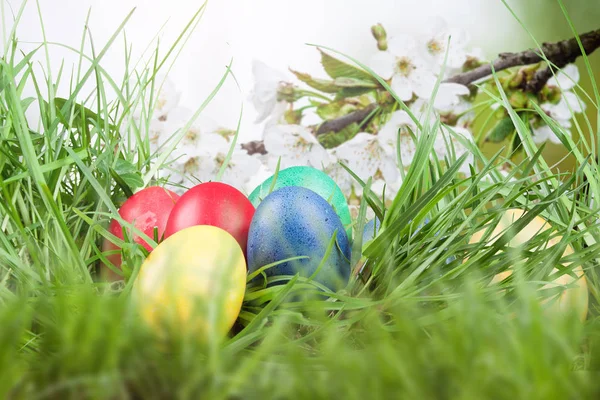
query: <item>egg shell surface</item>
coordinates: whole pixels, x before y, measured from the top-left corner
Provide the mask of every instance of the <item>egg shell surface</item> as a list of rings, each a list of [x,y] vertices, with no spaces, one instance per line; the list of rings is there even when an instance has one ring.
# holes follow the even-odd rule
[[[369,241],[375,238],[376,235],[379,231],[381,223],[380,222],[378,218],[374,218],[366,223],[363,230],[362,241],[363,245]]]
[[[195,186],[183,194],[171,212],[165,231],[165,238],[169,237],[175,233],[185,228],[196,225],[210,225],[222,228],[233,236],[237,240],[245,255],[250,223],[254,214],[255,208],[244,194],[232,186],[218,182],[207,182]]]
[[[170,213],[180,196],[173,192],[161,187],[156,186],[152,186],[143,189],[135,193],[124,202],[118,211],[121,218],[130,223],[138,230],[142,232],[150,238],[154,239],[154,229],[156,227],[159,239],[163,236]],[[117,220],[113,219],[110,223],[108,228],[109,232],[122,240],[124,239],[123,230],[121,225]],[[128,232],[135,242],[141,245],[147,250],[152,251],[152,247],[148,242],[133,231]],[[106,255],[107,259],[115,266],[120,268],[122,262],[120,253]],[[118,246],[106,239],[103,242],[103,251],[108,251],[119,250]],[[108,268],[104,268],[103,273],[109,280],[117,280],[122,278]]]
[[[233,236],[221,228],[207,225],[198,225],[183,229],[161,242],[147,258],[140,269],[133,290],[134,299],[141,311],[142,318],[153,328],[162,334],[176,332],[196,335],[202,340],[209,335],[225,335],[232,327],[239,314],[245,292],[246,282],[246,269],[245,258],[241,248]]]
[[[296,166],[284,169],[278,172],[273,191],[284,187],[293,186],[303,187],[313,191],[328,201],[338,215],[345,228],[348,238],[352,240],[351,215],[345,196],[339,187],[332,178],[322,171],[308,166]],[[249,199],[256,208],[267,195],[276,176],[272,175],[260,185],[250,194]]]
[[[543,301],[553,301],[548,309],[556,311],[563,312],[570,309],[575,309],[582,321],[586,319],[589,299],[587,283],[582,266],[573,267],[573,273],[577,276],[577,279],[568,274],[563,274],[554,281],[543,286],[542,289],[546,289],[556,287],[559,285],[571,285],[575,282],[574,286],[563,290],[557,300],[550,298]],[[535,216],[521,231],[515,233],[507,245],[512,247],[516,247],[527,242],[542,232],[552,228],[546,220],[539,216]],[[524,215],[526,211],[519,209],[509,209],[503,215],[491,234],[490,239],[497,237]],[[512,270],[509,269],[498,274],[492,279],[491,284],[500,282],[508,277],[512,274]],[[475,243],[480,242],[487,228],[484,228],[473,235],[468,243]],[[562,237],[558,236],[553,236],[545,246],[547,248],[556,245],[561,241]],[[562,257],[573,254],[573,248],[569,245],[567,245]],[[558,269],[554,268],[551,273],[558,273]]]
[[[298,256],[306,256],[310,258],[289,261],[267,269],[264,273],[268,276],[293,275],[297,273],[304,277],[309,277],[314,273],[321,262],[335,230],[337,229],[337,244],[333,248],[328,258],[315,277],[315,281],[319,282],[333,290],[337,289],[347,284],[350,273],[350,244],[340,219],[331,206],[319,195],[311,190],[301,187],[289,186],[278,189],[267,196],[258,206],[250,227],[248,242],[248,271],[252,272],[268,264]]]

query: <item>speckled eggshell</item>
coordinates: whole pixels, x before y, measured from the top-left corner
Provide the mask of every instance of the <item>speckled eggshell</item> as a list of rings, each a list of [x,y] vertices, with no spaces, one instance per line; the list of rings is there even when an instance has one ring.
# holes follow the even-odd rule
[[[295,166],[279,171],[276,180],[273,191],[284,187],[293,186],[303,187],[313,191],[325,199],[334,208],[346,230],[346,234],[350,240],[352,239],[351,216],[344,194],[334,180],[325,173],[320,170],[306,166]],[[249,199],[256,208],[260,203],[269,193],[270,188],[275,177],[271,176],[260,185],[250,194]]]
[[[378,218],[374,218],[365,224],[362,237],[362,243],[363,245],[369,241],[375,238],[376,234],[379,232],[380,226],[380,222]]]
[[[315,272],[323,257],[336,228],[337,230],[337,245],[332,250],[325,264],[316,276],[315,281],[319,282],[333,290],[337,290],[347,284],[350,272],[350,244],[340,219],[331,206],[319,195],[311,190],[302,187],[288,186],[272,192],[258,206],[250,226],[247,250],[249,272],[253,272],[265,265],[296,256],[308,256],[308,259],[292,260],[267,269],[264,273],[268,276],[293,275],[297,273],[308,278]]]

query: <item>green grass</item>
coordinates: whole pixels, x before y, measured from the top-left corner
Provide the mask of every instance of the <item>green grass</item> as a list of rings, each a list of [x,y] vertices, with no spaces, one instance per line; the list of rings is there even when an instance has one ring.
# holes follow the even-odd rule
[[[502,156],[485,157],[477,147],[470,146],[482,170],[465,179],[456,172],[463,159],[431,160],[435,126],[420,126],[418,149],[399,194],[389,207],[365,190],[357,227],[362,227],[367,206],[384,220],[380,234],[368,244],[354,243],[364,257],[353,256],[353,261],[366,262],[363,273],[354,275],[346,288],[334,294],[311,280],[299,277],[268,278],[290,281],[280,286],[249,284],[240,318],[225,340],[207,340],[182,333],[163,339],[141,321],[129,292],[147,252],[129,241],[119,242],[105,228],[127,195],[144,185],[165,183],[154,178],[183,133],[179,131],[160,154],[151,154],[147,134],[158,88],[157,73],[169,69],[202,15],[202,7],[162,57],[159,48],[134,65],[127,44],[125,76],[111,78],[102,67],[102,55],[121,35],[127,18],[107,43],[84,55],[85,34],[80,49],[70,49],[91,64],[86,70],[82,61],[73,76],[51,75],[47,69],[54,45],[46,42],[31,53],[23,53],[13,33],[0,64],[0,398],[28,399],[203,398],[217,399],[256,398],[559,399],[597,398],[600,334],[598,315],[598,238],[597,207],[589,198],[600,198],[596,146],[563,136],[565,146],[578,160],[574,175],[555,175],[540,155],[527,126],[517,118],[503,93],[494,100],[507,106],[529,158],[515,167],[511,176],[503,177],[493,167]],[[561,274],[582,265],[589,285],[590,303],[587,321],[580,323],[575,314],[551,315],[540,304],[539,296],[556,296],[559,291],[538,289],[558,277],[551,270],[562,261]],[[554,231],[539,235],[521,248],[508,248],[509,231],[494,243],[468,244],[472,234],[494,222],[502,211],[511,207],[527,208],[527,219],[539,214],[553,223]],[[98,280],[99,265],[107,260],[100,250],[104,237],[123,246],[125,284],[110,285]],[[513,266],[519,273],[495,286],[488,285],[494,275]],[[55,96],[55,83],[68,78],[72,94],[64,100]],[[44,51],[47,75],[36,74],[31,56]],[[228,67],[194,117],[199,115],[231,73]],[[557,234],[564,240],[554,248],[531,252]],[[38,125],[26,118],[26,109],[36,107],[41,117]],[[577,252],[559,261],[567,244]],[[22,96],[26,87],[35,88],[35,99]],[[597,88],[588,104],[598,110]],[[93,82],[94,92],[82,93],[85,82]],[[587,134],[594,129],[589,123],[576,128]],[[133,119],[132,110],[142,108],[140,119]],[[521,229],[525,219],[515,223],[512,228]],[[426,217],[431,221],[415,233]]]

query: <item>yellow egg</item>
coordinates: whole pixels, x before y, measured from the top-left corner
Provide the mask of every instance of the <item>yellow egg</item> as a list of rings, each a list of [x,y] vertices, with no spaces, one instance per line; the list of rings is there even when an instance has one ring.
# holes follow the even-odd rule
[[[583,269],[578,265],[573,271],[577,277],[577,279],[568,274],[563,274],[553,282],[549,283],[541,288],[546,289],[556,287],[563,285],[569,285],[576,281],[575,285],[567,289],[563,290],[558,299],[553,297],[545,300],[544,303],[550,301],[554,302],[548,307],[551,310],[562,312],[572,309],[576,310],[579,316],[582,321],[586,319],[588,307],[588,291],[587,284]],[[516,247],[530,240],[538,234],[551,228],[551,225],[541,217],[537,216],[520,231],[515,233],[514,237],[509,241],[508,245],[512,247]],[[525,212],[519,209],[509,209],[503,215],[489,238],[496,238],[521,217]],[[496,275],[492,280],[491,284],[499,282],[503,280],[513,273],[510,269]],[[480,241],[485,233],[487,228],[475,233],[471,238],[469,243],[475,243]],[[546,247],[553,246],[561,241],[561,236],[554,236],[547,242]],[[562,257],[573,254],[573,248],[569,245],[567,245]],[[558,271],[555,267],[553,273]]]
[[[243,252],[236,239],[223,229],[214,226],[200,225],[190,227],[177,232],[160,243],[150,254],[141,267],[133,289],[133,297],[140,309],[142,318],[160,334],[173,333],[199,336],[202,341],[212,334],[217,338],[226,335],[239,315],[246,287],[246,264]]]

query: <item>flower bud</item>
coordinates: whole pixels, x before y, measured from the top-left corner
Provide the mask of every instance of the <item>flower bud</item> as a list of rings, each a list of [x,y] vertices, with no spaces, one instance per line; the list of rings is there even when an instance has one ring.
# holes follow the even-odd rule
[[[377,23],[379,24],[371,26],[371,31],[373,36],[377,41],[377,46],[379,50],[384,51],[388,49],[387,39],[387,35],[386,32],[381,23]]]
[[[514,108],[523,108],[527,105],[528,101],[528,97],[527,96],[524,92],[520,91],[515,91],[510,94],[509,101],[510,105]]]
[[[554,87],[546,86],[548,89],[546,93],[547,101],[553,104],[558,104],[562,97],[562,93],[560,89],[558,87]]]
[[[284,114],[284,119],[288,124],[295,125],[299,125],[301,122],[303,116],[302,114],[302,110],[286,110]]]
[[[277,90],[277,101],[284,101],[289,103],[293,103],[303,96],[298,92],[292,83],[281,83]]]

